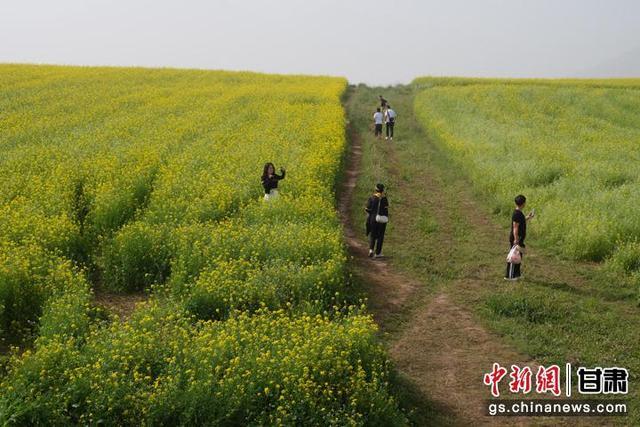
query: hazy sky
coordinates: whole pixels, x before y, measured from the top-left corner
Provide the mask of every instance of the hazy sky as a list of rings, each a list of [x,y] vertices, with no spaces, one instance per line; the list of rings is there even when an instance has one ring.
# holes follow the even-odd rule
[[[160,66],[261,71],[269,72],[342,75],[354,82],[385,84],[407,82],[420,75],[508,76],[640,76],[640,0],[383,0],[275,0],[269,1],[247,0],[41,0],[0,0],[0,62]]]

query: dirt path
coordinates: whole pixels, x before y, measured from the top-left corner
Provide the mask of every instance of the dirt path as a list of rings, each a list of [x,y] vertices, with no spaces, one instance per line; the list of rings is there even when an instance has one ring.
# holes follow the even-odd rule
[[[455,279],[444,288],[426,280],[416,280],[398,271],[389,259],[371,259],[367,257],[367,244],[361,224],[354,224],[352,206],[363,202],[353,198],[361,168],[363,140],[353,120],[346,126],[350,143],[345,174],[338,205],[348,249],[353,258],[352,266],[368,297],[368,307],[383,332],[392,330],[384,340],[388,347],[389,354],[403,382],[402,387],[411,390],[412,407],[425,407],[424,414],[416,419],[430,425],[477,425],[481,424],[530,425],[533,419],[513,418],[490,418],[484,416],[484,402],[490,396],[487,388],[482,383],[482,375],[496,362],[527,365],[535,369],[536,363],[509,345],[500,337],[484,328],[467,308],[459,305],[446,289],[460,287],[471,288],[486,285],[488,272],[480,265],[462,279]],[[454,232],[446,194],[438,185],[439,177],[422,171],[419,179],[428,184],[430,203],[438,224]],[[495,226],[485,218],[476,218],[474,226],[490,239],[496,236]],[[393,144],[386,144],[385,156],[395,172],[400,174]],[[434,262],[444,264],[452,245],[441,241],[442,253]],[[401,218],[409,212],[399,212],[394,214],[399,227],[411,226],[410,218]],[[552,420],[536,420],[537,425],[562,425],[566,421],[557,418]],[[403,193],[403,207],[416,202]],[[347,112],[352,109],[353,96],[347,99]],[[399,329],[395,325],[399,322],[403,324]]]
[[[351,143],[343,182],[338,205],[338,210],[344,230],[345,241],[351,254],[354,258],[355,266],[365,274],[367,279],[365,284],[369,300],[369,306],[378,324],[384,325],[386,319],[391,315],[402,310],[410,297],[423,285],[417,282],[401,276],[397,273],[387,268],[387,262],[382,259],[369,259],[367,241],[358,236],[363,233],[358,233],[350,218],[351,207],[354,202],[353,198],[362,154],[361,141],[357,131],[353,126],[349,125],[348,130]]]
[[[123,321],[129,318],[138,304],[148,300],[149,296],[143,293],[123,294],[108,292],[100,290],[96,290],[94,293],[94,304],[106,310],[110,314],[116,315]]]

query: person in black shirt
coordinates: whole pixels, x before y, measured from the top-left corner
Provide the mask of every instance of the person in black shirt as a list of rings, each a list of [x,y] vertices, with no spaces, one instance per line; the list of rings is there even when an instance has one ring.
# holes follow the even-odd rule
[[[374,194],[368,200],[365,210],[367,212],[366,233],[369,237],[369,257],[382,257],[382,247],[388,219],[388,200],[384,192],[384,184],[377,184]]]
[[[523,195],[518,195],[515,199],[515,203],[516,207],[512,215],[511,229],[509,239],[510,244],[509,249],[516,245],[523,249],[525,248],[525,243],[527,223],[528,220],[533,217],[534,213],[532,212],[525,216],[523,212],[526,202],[526,197]],[[513,264],[508,262],[506,270],[505,279],[510,280],[518,280],[521,276],[521,264]],[[521,257],[524,251],[520,251]]]
[[[380,103],[381,104],[380,106],[383,111],[387,106],[388,102],[382,95],[381,95],[379,95]]]
[[[281,175],[277,175],[275,172],[275,168],[273,164],[269,162],[265,164],[262,177],[262,184],[265,191],[264,199],[269,200],[274,197],[278,196],[278,181],[285,178],[285,169],[281,167],[280,169]]]

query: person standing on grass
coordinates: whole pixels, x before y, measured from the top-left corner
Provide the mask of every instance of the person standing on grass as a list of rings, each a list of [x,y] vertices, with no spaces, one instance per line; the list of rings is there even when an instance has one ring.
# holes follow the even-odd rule
[[[388,208],[389,204],[386,196],[384,192],[384,184],[377,184],[373,195],[368,200],[365,210],[367,212],[366,233],[369,237],[369,252],[367,256],[377,258],[382,257],[382,247],[388,219]]]
[[[381,95],[379,95],[380,103],[381,104],[380,106],[383,111],[387,106],[388,102],[382,95]]]
[[[383,113],[382,113],[380,108],[377,108],[376,111],[373,116],[374,123],[375,129],[374,133],[377,138],[381,138],[382,137],[383,117]]]
[[[510,245],[510,250],[515,244],[519,247],[521,258],[523,254],[525,245],[527,221],[534,216],[534,211],[530,212],[526,217],[523,212],[526,202],[526,197],[523,195],[519,195],[515,197],[515,209],[512,215],[511,227],[509,239]],[[513,263],[507,262],[507,265],[505,277],[506,280],[518,280],[521,276],[521,263]]]
[[[386,126],[386,135],[385,140],[393,140],[394,130],[394,126],[396,118],[396,114],[394,110],[388,105],[384,115]]]
[[[285,178],[285,169],[281,167],[280,169],[281,175],[277,175],[275,172],[275,168],[273,164],[269,162],[265,164],[262,177],[262,183],[265,193],[264,200],[268,201],[278,195],[278,181]]]

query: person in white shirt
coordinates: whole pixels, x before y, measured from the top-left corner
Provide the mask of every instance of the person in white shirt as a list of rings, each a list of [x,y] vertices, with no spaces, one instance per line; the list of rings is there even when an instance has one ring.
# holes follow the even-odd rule
[[[395,111],[391,109],[390,105],[388,105],[384,115],[384,119],[386,124],[386,135],[385,140],[393,140],[394,128],[395,120],[397,115],[396,115]]]
[[[383,137],[382,136],[383,116],[383,115],[380,108],[377,108],[377,109],[373,116],[374,123],[375,129],[375,136],[379,138]]]

